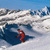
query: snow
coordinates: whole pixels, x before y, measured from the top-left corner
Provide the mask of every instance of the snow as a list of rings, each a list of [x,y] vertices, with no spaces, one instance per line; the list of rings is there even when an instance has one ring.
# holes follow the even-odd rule
[[[43,21],[44,26],[50,26],[50,19],[46,19],[48,20]]]
[[[4,40],[2,39],[0,39],[0,50],[5,49],[8,47],[12,46]]]
[[[50,33],[49,35],[41,36],[43,37],[33,39],[32,41],[28,41],[18,45],[16,45],[6,49],[4,50],[17,50],[15,49],[20,50],[50,50]],[[45,40],[44,41],[44,39],[45,39]]]
[[[41,10],[44,11],[45,11],[46,15],[48,10],[47,6],[44,6],[46,7]]]
[[[0,50],[2,50],[2,48],[0,48]]]
[[[21,50],[50,50],[49,46],[50,46],[50,39],[49,38],[50,38],[50,15],[48,13],[50,13],[48,7],[46,7],[40,10],[37,10],[37,11],[32,11],[32,10],[22,10],[22,11],[16,12],[15,10],[8,10],[8,9],[0,9],[0,12],[2,10],[3,11],[3,14],[1,13],[2,15],[0,16],[0,49],[3,50],[5,49],[5,50],[16,50],[17,49],[17,50],[20,50],[21,49]],[[21,44],[21,41],[18,38],[14,37],[18,35],[18,32],[17,29],[19,28],[20,29],[23,30],[25,33],[26,34],[26,38],[25,39],[27,41]],[[4,14],[5,12],[6,14]],[[4,11],[5,10],[5,11]],[[7,10],[8,10],[8,11]],[[4,15],[3,14],[4,14]],[[41,17],[40,17],[41,16]],[[20,37],[19,38],[20,38]]]
[[[35,15],[40,15],[38,16],[42,17],[46,15],[50,15],[50,7],[45,6],[45,7],[39,10],[37,10],[33,11],[34,16]]]
[[[49,50],[50,48],[49,47],[50,45],[49,44],[50,44],[50,39],[49,38],[50,38],[50,36],[49,36],[50,34],[48,36],[46,30],[45,30],[46,28],[44,29],[46,23],[48,27],[49,24],[50,23],[50,20],[49,19],[50,17],[48,18],[48,15],[47,18],[45,17],[43,18],[43,17],[36,20],[33,22],[32,23],[30,22],[31,23],[27,28],[27,25],[26,26],[24,25],[19,26],[20,29],[22,30],[25,31],[26,35],[33,36],[38,38],[29,39],[29,40],[22,44],[16,45],[11,47],[4,50],[16,50],[17,49],[17,50],[20,50],[21,49],[21,50]],[[17,32],[15,28],[11,28],[11,30],[10,31],[14,31]],[[9,24],[13,24],[14,23],[16,24],[15,22],[13,22]],[[20,22],[21,21],[21,22],[23,22],[23,21],[21,21],[21,18],[20,21],[18,20],[16,20]],[[22,17],[24,21],[25,18],[24,17]],[[32,28],[29,29],[30,26],[32,26]],[[38,31],[37,33],[36,30]],[[26,17],[26,19],[28,18]],[[32,28],[34,29],[32,30]],[[41,32],[39,33],[39,31]],[[40,20],[40,19],[42,19]],[[41,29],[39,30],[39,29]],[[32,33],[30,34],[30,33]],[[44,35],[42,36],[42,35]],[[46,40],[46,39],[48,39]],[[30,20],[30,19],[29,19]],[[23,24],[23,23],[22,23]],[[48,23],[48,24],[47,23]],[[36,27],[37,27],[37,28]],[[36,28],[36,29],[35,28]],[[41,30],[41,31],[40,30]],[[44,30],[45,30],[45,31]],[[43,31],[44,31],[44,32]],[[41,36],[41,37],[40,36]],[[44,39],[45,39],[45,40]],[[49,43],[49,44],[48,44]]]

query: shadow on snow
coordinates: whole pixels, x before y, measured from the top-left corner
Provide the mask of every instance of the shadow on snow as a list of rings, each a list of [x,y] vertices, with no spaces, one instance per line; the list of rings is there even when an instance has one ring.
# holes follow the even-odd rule
[[[6,28],[9,28],[7,29],[3,28],[5,35],[5,37],[4,37],[6,41],[12,45],[20,44],[21,43],[20,38],[20,37],[17,38],[16,36],[19,34],[17,32],[13,32],[8,29],[11,29],[12,27],[17,28],[18,28],[18,25],[7,25]],[[26,41],[30,39],[36,38],[28,35],[26,35],[25,38]],[[14,26],[15,26],[16,27],[14,27]]]

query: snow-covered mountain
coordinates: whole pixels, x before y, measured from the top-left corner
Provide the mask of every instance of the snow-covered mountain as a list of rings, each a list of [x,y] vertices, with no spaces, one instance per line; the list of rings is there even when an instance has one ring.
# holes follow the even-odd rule
[[[22,10],[18,9],[17,11],[15,10],[11,10],[4,8],[0,8],[0,16],[2,16],[13,13],[16,13]]]
[[[19,40],[20,37],[19,38],[14,37],[17,36],[18,34],[17,30],[18,28],[24,31],[26,35],[25,41],[26,40],[26,45],[28,40],[28,43],[30,43],[31,42],[31,44],[28,45],[31,45],[32,44],[32,45],[35,45],[35,44],[32,44],[32,43],[35,43],[33,42],[35,38],[35,40],[37,40],[36,42],[38,44],[39,42],[42,42],[40,40],[37,40],[37,39],[42,39],[44,35],[44,37],[48,37],[48,34],[50,35],[50,8],[49,7],[46,7],[40,10],[32,11],[32,10],[18,10],[17,12],[16,10],[0,9],[0,11],[1,13],[0,13],[1,15],[0,15],[0,39],[1,39],[1,42],[0,43],[1,45],[0,45],[0,49],[2,49],[2,47],[5,48],[7,47],[8,48],[10,46],[10,48],[6,50],[11,50],[11,46],[13,46],[13,50],[14,50],[15,47],[15,50],[17,49],[18,50],[18,48],[16,48],[17,45],[22,47],[21,48],[24,46],[20,45],[21,41]],[[47,38],[48,40],[47,43],[50,40]],[[25,47],[27,47],[24,42]],[[37,13],[39,13],[38,15]],[[45,36],[46,34],[47,36]],[[15,44],[16,46],[14,46]],[[42,38],[39,37],[42,37]],[[43,16],[41,17],[41,16]],[[36,39],[36,38],[38,38]],[[4,44],[2,45],[2,44]],[[45,38],[44,38],[45,39]],[[31,41],[32,41],[32,42]],[[37,42],[38,41],[38,42]],[[44,42],[43,42],[44,43]],[[46,43],[45,43],[46,44]],[[19,45],[18,44],[19,44]],[[40,45],[40,44],[39,44]],[[29,46],[30,47],[30,46]],[[31,49],[30,49],[31,50]]]
[[[31,10],[30,13],[32,15],[37,15],[41,16],[41,17],[46,15],[50,15],[50,7],[45,6],[45,7],[39,10],[33,10],[35,11]],[[19,9],[20,10],[11,10],[4,8],[0,8],[0,16],[7,15],[7,14],[16,13],[20,11],[24,11]]]
[[[50,7],[45,6],[45,7],[40,10],[37,10],[33,11],[34,16],[35,15],[38,15],[42,17],[42,16],[49,15],[50,15]]]

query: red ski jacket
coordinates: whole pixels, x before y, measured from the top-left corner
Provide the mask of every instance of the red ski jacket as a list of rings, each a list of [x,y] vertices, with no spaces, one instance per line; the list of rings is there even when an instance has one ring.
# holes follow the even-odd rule
[[[19,32],[18,30],[19,34],[17,37],[21,36],[21,38],[24,38],[25,37],[25,33],[24,32],[20,30]]]

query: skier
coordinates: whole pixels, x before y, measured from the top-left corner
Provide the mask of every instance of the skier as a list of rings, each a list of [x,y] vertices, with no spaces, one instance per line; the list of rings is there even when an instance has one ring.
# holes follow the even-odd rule
[[[21,36],[20,41],[21,39],[22,43],[26,41],[24,39],[25,37],[25,33],[19,29],[16,30],[19,32],[19,35],[15,36],[17,37]]]

